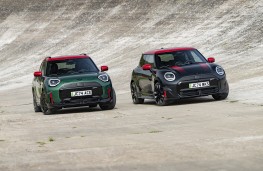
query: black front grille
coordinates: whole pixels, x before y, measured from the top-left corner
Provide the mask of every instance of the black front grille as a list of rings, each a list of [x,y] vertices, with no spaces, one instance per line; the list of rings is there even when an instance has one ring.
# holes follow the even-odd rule
[[[100,97],[103,93],[103,92],[102,88],[100,84],[95,82],[79,82],[77,83],[72,83],[63,85],[60,89],[59,92],[60,99],[63,101],[64,99],[68,99],[72,100],[77,99],[82,99],[90,97],[90,98],[95,97]],[[82,96],[75,97],[71,97],[71,92],[76,91],[83,91],[86,90],[92,90],[92,95]]]
[[[219,91],[219,86],[218,79],[214,78],[216,77],[211,77],[211,75],[207,75],[203,74],[205,75],[198,75],[199,78],[195,80],[196,76],[188,76],[181,79],[177,86],[177,90],[179,95],[183,98],[185,97],[189,97],[204,96],[218,93]],[[208,87],[194,88],[189,88],[189,84],[191,83],[206,82],[208,80],[210,85]]]
[[[219,91],[217,87],[214,87],[212,88],[195,89],[191,90],[180,91],[180,96],[183,97],[189,97],[200,96],[204,96],[218,93],[218,91]]]

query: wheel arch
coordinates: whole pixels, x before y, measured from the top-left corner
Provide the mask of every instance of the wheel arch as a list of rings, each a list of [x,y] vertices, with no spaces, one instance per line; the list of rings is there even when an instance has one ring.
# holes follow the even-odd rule
[[[154,80],[154,86],[158,81],[162,86],[162,82],[160,78],[156,77]]]

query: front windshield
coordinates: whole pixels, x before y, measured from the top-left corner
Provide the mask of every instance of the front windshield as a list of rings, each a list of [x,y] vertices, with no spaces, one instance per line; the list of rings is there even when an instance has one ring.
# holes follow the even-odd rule
[[[47,76],[57,76],[64,75],[79,74],[93,72],[98,72],[98,70],[94,63],[92,62],[90,58],[83,58],[79,59],[72,59],[59,61],[52,61],[48,62],[47,67]]]
[[[201,53],[196,50],[183,50],[185,51],[168,52],[170,53],[159,54],[155,56],[157,69],[158,68],[174,66],[180,66],[187,65],[191,64],[198,63],[206,62],[205,58],[201,55]]]

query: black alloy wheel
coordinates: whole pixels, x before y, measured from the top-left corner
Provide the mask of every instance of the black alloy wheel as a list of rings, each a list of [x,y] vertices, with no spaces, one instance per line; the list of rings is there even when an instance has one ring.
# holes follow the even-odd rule
[[[48,108],[45,98],[45,94],[43,93],[41,94],[40,105],[41,109],[45,116],[46,115],[53,114],[58,110],[55,108]]]
[[[116,94],[114,89],[112,87],[112,101],[110,103],[106,104],[99,104],[100,108],[103,110],[109,110],[114,109],[114,108],[116,104]]]
[[[33,90],[33,101],[34,111],[37,112],[41,112],[41,107],[37,105],[37,104],[34,92]]]
[[[131,93],[132,99],[134,104],[143,104],[144,103],[144,99],[142,98],[138,98],[138,95],[136,86],[135,82],[132,82],[131,85],[130,89],[131,87]]]
[[[155,82],[154,89],[154,97],[155,101],[158,106],[164,106],[168,104],[168,103],[164,96],[164,91],[160,83],[158,81],[156,84]]]

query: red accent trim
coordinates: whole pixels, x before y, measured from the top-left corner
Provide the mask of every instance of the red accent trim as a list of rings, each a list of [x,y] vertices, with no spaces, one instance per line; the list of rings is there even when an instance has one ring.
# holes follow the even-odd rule
[[[101,66],[101,71],[108,71],[108,66]]]
[[[171,68],[176,70],[180,72],[185,72],[184,68],[183,68],[179,66],[171,66]]]
[[[149,64],[144,64],[142,67],[143,70],[149,70],[153,67]]]
[[[54,104],[54,102],[52,93],[50,93],[49,96],[50,96],[50,100],[51,104]]]
[[[66,60],[75,59],[90,58],[89,56],[85,55],[79,55],[75,56],[64,56],[52,57],[48,57],[47,56],[46,61],[59,61]]]
[[[173,52],[179,51],[190,50],[195,50],[195,48],[189,47],[177,47],[175,48],[160,49],[153,50],[143,53],[144,54],[154,54],[152,55],[156,54],[159,54]]]
[[[34,76],[37,77],[41,77],[42,76],[42,72],[40,71],[36,71],[35,73],[34,71]]]
[[[199,64],[204,70],[208,70],[208,65],[205,63],[199,63]]]
[[[111,100],[112,97],[111,96],[111,88],[108,88],[108,96]]]
[[[167,97],[167,93],[165,89],[164,91],[164,95],[163,93],[165,99]]]
[[[215,62],[215,58],[211,57],[209,57],[208,60],[209,63],[214,63]]]

